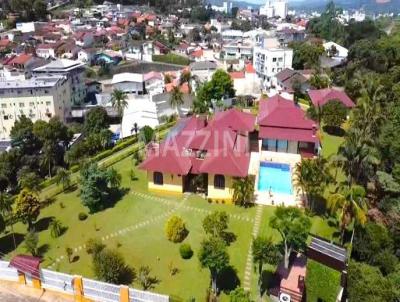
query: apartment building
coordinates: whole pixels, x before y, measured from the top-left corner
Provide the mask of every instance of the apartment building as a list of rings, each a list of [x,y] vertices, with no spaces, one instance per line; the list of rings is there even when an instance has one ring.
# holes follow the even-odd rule
[[[47,121],[52,117],[57,116],[64,122],[69,115],[71,107],[71,89],[67,77],[63,76],[44,76],[40,77],[34,77],[27,80],[14,80],[0,81],[0,140],[8,140],[10,137],[10,132],[16,120],[23,115],[28,117],[34,122],[37,120],[43,120]]]
[[[71,104],[78,105],[83,103],[86,97],[86,88],[84,78],[84,68],[85,64],[79,61],[72,60],[66,59],[57,59],[45,65],[34,69],[33,71],[33,75],[42,77],[44,75],[59,76],[63,76],[68,79],[71,90],[70,96],[71,98]]]
[[[280,72],[286,68],[292,68],[293,53],[292,49],[277,47],[266,47],[265,42],[262,46],[258,46],[254,48],[253,65],[259,78],[261,78],[264,82],[264,86],[269,87],[272,85],[271,80],[276,74]]]

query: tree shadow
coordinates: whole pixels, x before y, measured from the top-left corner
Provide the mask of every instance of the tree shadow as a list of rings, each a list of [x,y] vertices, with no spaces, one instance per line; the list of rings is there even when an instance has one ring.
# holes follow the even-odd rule
[[[73,184],[71,185],[64,190],[65,193],[71,193],[77,190],[78,189],[78,185],[77,184]]]
[[[114,207],[116,203],[120,201],[130,190],[129,188],[122,188],[118,189],[115,189],[111,190],[104,208],[105,209]]]
[[[232,232],[226,231],[228,232],[224,232],[221,236],[222,238],[228,246],[232,243],[236,241],[237,237],[233,232]]]
[[[60,237],[66,233],[68,229],[68,227],[67,226],[63,226],[60,231],[60,233],[58,237]]]
[[[37,248],[37,255],[42,258],[43,258],[43,257],[45,254],[50,248],[51,247],[47,244],[45,244],[41,245],[41,246]]]
[[[43,201],[41,203],[41,207],[44,208],[51,205],[52,204],[56,201],[56,198],[52,197],[45,197]]]
[[[232,266],[229,266],[223,270],[217,277],[217,282],[219,290],[225,292],[223,293],[228,293],[233,290],[239,286],[240,286],[240,280],[237,274],[237,270]]]
[[[132,284],[136,279],[136,271],[132,268],[128,266],[126,266],[123,271],[122,271],[120,276],[120,280],[119,280],[121,284],[128,285]],[[160,282],[159,280],[158,283]]]
[[[0,237],[0,254],[7,254],[15,250],[14,245],[14,240],[15,238],[15,244],[17,248],[24,240],[24,235],[20,233],[9,233],[2,237]],[[14,239],[13,238],[14,235]]]
[[[79,261],[80,257],[77,255],[76,255],[72,258],[71,263],[73,263]]]
[[[345,134],[345,130],[340,127],[328,126],[323,126],[323,130],[330,135],[334,136],[343,137]]]
[[[263,294],[273,287],[274,283],[274,273],[271,271],[263,270],[261,274],[261,294]]]
[[[51,217],[46,217],[42,218],[35,223],[34,225],[34,229],[36,232],[40,232],[48,229],[50,224],[54,219],[54,216],[49,216]]]

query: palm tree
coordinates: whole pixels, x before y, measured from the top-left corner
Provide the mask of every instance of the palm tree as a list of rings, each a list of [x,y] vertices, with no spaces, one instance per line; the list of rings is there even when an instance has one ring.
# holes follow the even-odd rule
[[[71,172],[68,170],[64,168],[59,168],[57,171],[56,178],[55,178],[57,186],[61,184],[63,188],[63,190],[67,189],[70,186],[71,182]]]
[[[127,97],[128,99],[127,93],[123,91],[118,89],[114,89],[113,93],[112,91],[111,99],[112,107],[116,109],[121,119],[120,127],[121,131],[121,139],[122,137],[122,121],[123,113],[124,109],[128,106]]]
[[[178,111],[178,115],[180,111],[180,107],[183,105],[184,101],[183,94],[178,86],[175,86],[172,91],[171,94],[170,99],[170,103],[171,107],[176,109]]]
[[[180,85],[187,83],[189,88],[189,93],[193,92],[192,91],[192,87],[191,82],[194,78],[195,79],[192,75],[190,71],[184,71],[181,73],[180,80]]]
[[[344,239],[344,233],[347,227],[354,221],[354,224],[363,225],[365,224],[367,219],[366,217],[367,209],[365,199],[365,191],[363,187],[359,186],[353,186],[341,193],[337,193],[330,195],[327,199],[327,206],[330,210],[332,214],[339,212],[339,218],[341,233],[341,238],[342,244]],[[354,227],[353,230],[354,233]]]
[[[362,176],[366,176],[373,166],[378,164],[379,162],[376,148],[372,147],[372,140],[366,136],[364,131],[356,128],[351,130],[347,133],[345,142],[339,147],[338,155],[334,157],[334,160],[338,162],[344,170],[348,178],[348,185],[350,186],[361,181]]]
[[[303,159],[296,164],[294,172],[294,183],[298,189],[306,199],[307,205],[312,211],[314,208],[314,201],[317,196],[322,194],[327,184],[331,182],[332,178],[329,171],[326,160],[322,158],[318,158],[316,159]]]
[[[232,186],[233,190],[233,201],[237,204],[242,205],[240,206],[245,206],[253,202],[254,196],[254,177],[250,176],[245,176],[247,177],[239,178],[235,178]]]

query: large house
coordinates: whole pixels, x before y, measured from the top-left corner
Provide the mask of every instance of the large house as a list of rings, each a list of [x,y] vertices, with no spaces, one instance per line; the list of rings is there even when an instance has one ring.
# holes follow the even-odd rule
[[[260,111],[258,116],[259,132],[259,138],[261,141],[261,146],[262,150],[287,153],[298,154],[307,157],[311,157],[318,153],[319,145],[319,139],[317,135],[318,126],[316,122],[307,118],[305,112],[297,105],[292,101],[286,99],[279,95],[275,95],[268,100],[260,100]]]
[[[345,107],[349,108],[353,108],[355,105],[354,103],[347,94],[343,91],[332,88],[324,88],[326,89],[313,90],[309,90],[308,93],[312,103],[315,107],[321,107],[331,101],[338,101],[342,103]]]
[[[236,109],[226,111],[217,113],[212,120],[208,121],[202,117],[192,117],[184,119],[171,131],[169,136],[159,145],[153,145],[149,148],[146,160],[141,164],[140,168],[147,171],[149,189],[152,190],[180,194],[187,192],[203,191],[208,198],[228,203],[232,201],[233,193],[233,182],[235,177],[247,177],[250,163],[249,140],[249,133],[255,130],[255,118],[252,114],[242,112]]]

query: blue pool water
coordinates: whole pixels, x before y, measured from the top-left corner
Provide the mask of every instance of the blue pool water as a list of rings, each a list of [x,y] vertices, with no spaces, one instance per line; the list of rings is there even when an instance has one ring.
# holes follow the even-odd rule
[[[292,190],[291,175],[290,166],[287,164],[276,163],[270,162],[261,162],[260,165],[258,187],[258,191],[267,191],[267,193],[270,189],[272,193],[292,194]]]

